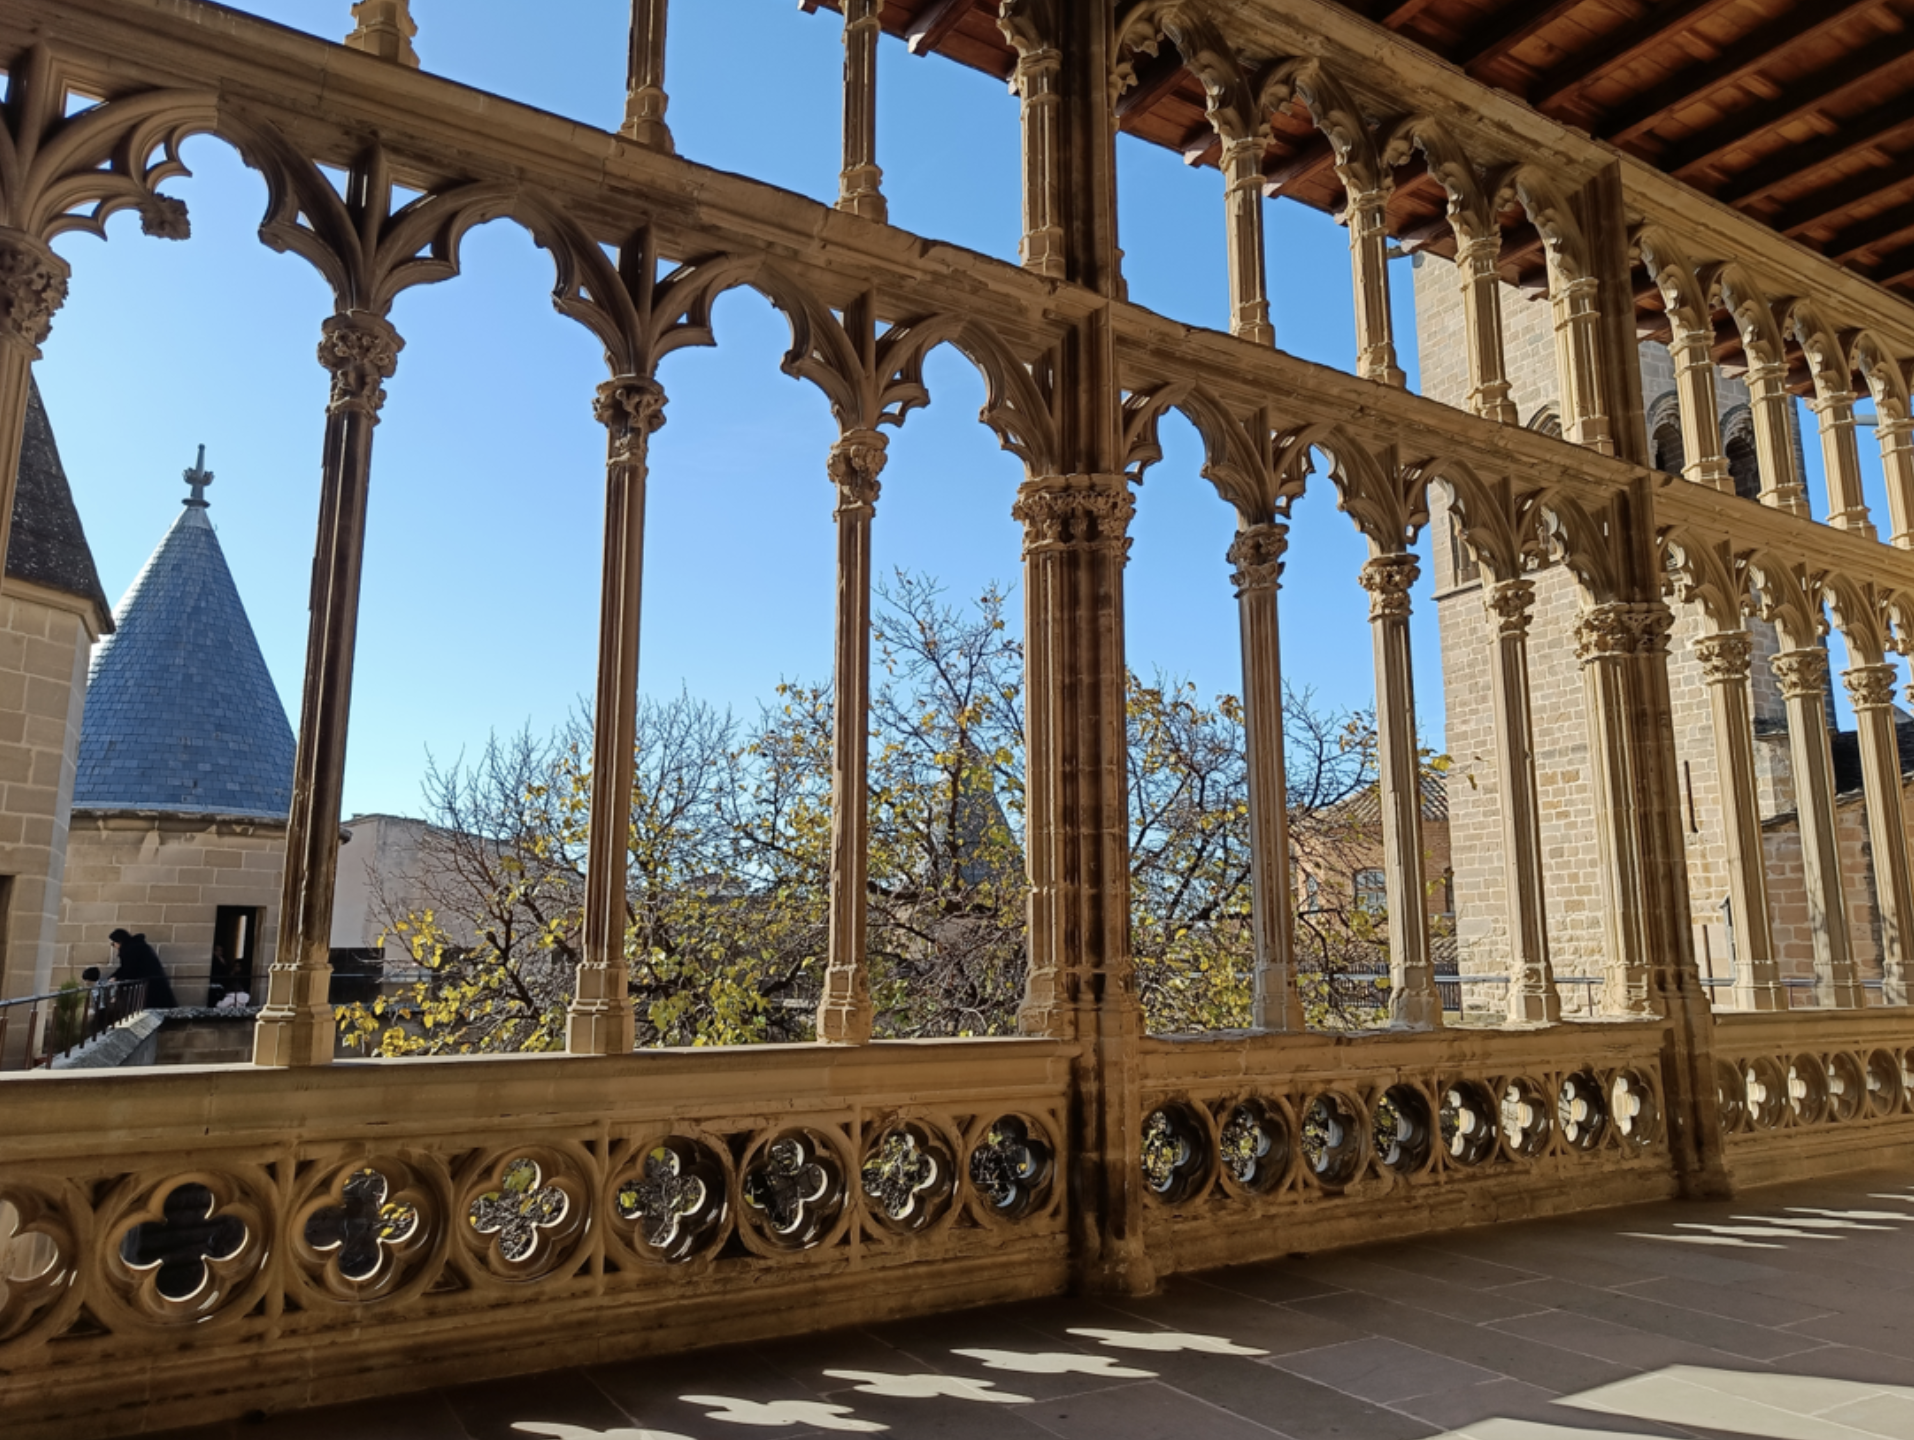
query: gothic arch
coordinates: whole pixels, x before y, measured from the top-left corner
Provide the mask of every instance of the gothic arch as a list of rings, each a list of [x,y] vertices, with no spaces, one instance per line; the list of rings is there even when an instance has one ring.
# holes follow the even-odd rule
[[[1338,507],[1348,514],[1380,554],[1406,551],[1429,520],[1427,490],[1420,467],[1399,465],[1392,448],[1384,457],[1372,453],[1341,426],[1319,421],[1283,433],[1276,441],[1274,469],[1280,486],[1290,495],[1301,496],[1315,467],[1315,454],[1327,459],[1327,471],[1338,492]]]
[[[1184,416],[1198,433],[1206,457],[1200,473],[1239,514],[1245,524],[1263,523],[1284,515],[1300,491],[1273,463],[1269,425],[1264,411],[1242,421],[1204,388],[1184,380],[1129,394],[1124,405],[1126,470],[1137,483],[1163,455],[1156,434],[1161,417],[1173,409]]]
[[[947,313],[900,323],[887,332],[880,348],[878,366],[881,386],[879,415],[884,423],[899,424],[910,409],[930,402],[921,374],[924,360],[941,345],[948,344],[979,372],[986,385],[986,400],[978,419],[998,436],[1002,448],[1022,460],[1031,479],[1057,474],[1061,468],[1060,450],[1050,398],[1032,370],[998,335],[973,317]]]
[[[1409,162],[1415,150],[1421,153],[1430,173],[1442,184],[1448,198],[1448,219],[1459,241],[1464,242],[1500,234],[1481,171],[1437,117],[1417,113],[1391,124],[1381,146],[1382,163],[1390,172]]]
[[[1685,462],[1679,396],[1671,390],[1656,397],[1647,408],[1647,419],[1655,468],[1670,474],[1681,475]]]
[[[1541,490],[1518,491],[1508,476],[1485,479],[1463,461],[1434,460],[1419,468],[1424,481],[1441,489],[1447,498],[1450,523],[1494,580],[1505,582],[1548,563],[1548,536],[1540,508]]]
[[[1745,355],[1750,365],[1783,365],[1786,359],[1786,337],[1763,290],[1741,265],[1730,262],[1705,268],[1700,276],[1703,292],[1708,298],[1711,309],[1719,305],[1733,320],[1741,337]]]

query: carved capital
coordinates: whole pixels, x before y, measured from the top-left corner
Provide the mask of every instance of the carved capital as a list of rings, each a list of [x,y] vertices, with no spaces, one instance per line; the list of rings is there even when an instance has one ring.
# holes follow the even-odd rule
[[[1392,554],[1373,557],[1365,563],[1359,577],[1362,587],[1371,594],[1371,622],[1388,619],[1407,619],[1411,611],[1409,592],[1418,579],[1420,572],[1418,558],[1409,554]]]
[[[1485,588],[1484,596],[1486,607],[1495,620],[1498,635],[1506,637],[1524,638],[1528,635],[1535,602],[1535,585],[1531,581],[1519,578],[1495,583]]]
[[[1577,658],[1583,665],[1633,656],[1665,654],[1674,616],[1666,605],[1656,602],[1634,604],[1612,602],[1593,607],[1582,614],[1576,626]]]
[[[604,383],[597,390],[593,407],[595,418],[610,432],[613,463],[643,463],[647,454],[649,437],[665,424],[666,395],[655,380],[627,375]]]
[[[376,420],[385,400],[384,383],[395,375],[398,355],[405,344],[391,324],[380,316],[355,311],[333,315],[323,324],[318,361],[333,377],[329,414],[355,412]]]
[[[1233,582],[1239,599],[1248,594],[1279,589],[1284,567],[1283,557],[1287,549],[1287,526],[1275,523],[1260,523],[1240,532],[1229,548],[1227,558],[1233,569]]]
[[[1780,652],[1771,658],[1771,667],[1785,699],[1821,701],[1826,695],[1830,670],[1829,656],[1824,649],[1816,646]]]
[[[1748,683],[1751,671],[1752,637],[1745,629],[1700,636],[1692,642],[1692,649],[1701,666],[1705,681],[1712,685],[1744,686]]]
[[[1011,515],[1025,526],[1025,556],[1062,549],[1113,549],[1128,554],[1128,527],[1136,506],[1123,476],[1069,476],[1030,481],[1021,486]]]
[[[1893,705],[1897,688],[1897,675],[1894,666],[1883,664],[1853,667],[1843,672],[1843,679],[1856,711],[1888,709]]]
[[[40,346],[49,338],[54,316],[66,300],[71,268],[46,245],[22,231],[0,228],[0,338],[30,350],[38,359]]]
[[[886,463],[888,438],[874,429],[858,429],[847,432],[831,449],[827,465],[829,477],[837,488],[839,496],[838,516],[872,512],[881,492],[880,477]]]

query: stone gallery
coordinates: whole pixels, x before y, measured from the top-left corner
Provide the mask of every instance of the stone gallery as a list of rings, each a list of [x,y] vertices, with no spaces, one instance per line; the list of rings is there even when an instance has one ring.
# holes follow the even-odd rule
[[[708,165],[668,120],[667,21],[714,0],[632,0],[626,123],[613,134],[430,73],[409,0],[357,0],[325,41],[203,0],[0,0],[0,554],[0,862],[5,865],[4,1000],[68,975],[108,931],[136,929],[238,966],[261,1004],[250,1064],[0,1075],[0,1427],[19,1440],[196,1430],[344,1402],[392,1403],[425,1437],[914,1430],[891,1406],[957,1398],[1040,1434],[1570,1436],[1559,1402],[1690,1434],[1914,1436],[1903,1223],[1914,1218],[1914,875],[1909,830],[1914,725],[1899,695],[1914,627],[1914,12],[1896,0],[801,0],[806,25],[841,29],[843,149],[834,205]],[[467,233],[492,222],[526,230],[553,266],[552,303],[602,348],[605,526],[578,956],[549,1054],[341,1057],[331,985],[340,914],[346,759],[359,614],[376,434],[405,345],[392,308],[409,289],[456,281]],[[679,349],[718,344],[712,309],[735,289],[762,295],[789,325],[785,370],[828,403],[836,553],[827,830],[812,1043],[638,1048],[630,906],[647,484]],[[332,388],[308,438],[321,463],[306,665],[295,727],[281,709],[208,516],[207,468],[117,615],[109,615],[33,377],[75,277],[51,242],[134,211],[147,238],[189,242],[180,146],[223,141],[265,180],[264,243],[311,263],[331,294],[311,337]],[[1012,1035],[889,1036],[872,956],[873,545],[892,437],[928,398],[927,360],[947,349],[982,377],[982,421],[1020,465],[1023,975]],[[1141,484],[1185,423],[1237,530],[1210,583],[1232,587],[1241,633],[1243,1025],[1154,1034],[1138,989],[1125,601]],[[1019,264],[893,227],[878,157],[880,75],[902,54],[1008,82],[1021,129]],[[1298,822],[1282,637],[1324,599],[1283,583],[1322,496],[1353,535],[1374,660],[1362,845],[1326,863]],[[1214,171],[1229,294],[1207,329],[1132,301],[1117,227],[1120,134]],[[1264,227],[1291,200],[1346,228],[1355,346],[1340,369],[1288,353]],[[1334,894],[1368,919],[1374,1022],[1325,1023],[1304,932]],[[744,1397],[744,1352],[659,1364],[649,1358],[849,1329],[841,1350],[939,1356],[936,1374],[830,1370],[788,1345]],[[1413,650],[1435,636],[1447,753],[1427,752]],[[561,1416],[531,1407],[557,1364],[590,1367],[592,1395]],[[1412,301],[1421,343],[1416,391],[1393,326]],[[1119,1387],[1058,1408],[1067,1374]]]

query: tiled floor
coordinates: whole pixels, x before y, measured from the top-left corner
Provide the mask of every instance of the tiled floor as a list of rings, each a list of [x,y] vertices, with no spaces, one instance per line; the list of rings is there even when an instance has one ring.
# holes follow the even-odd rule
[[[1118,1302],[1060,1300],[938,1317],[730,1351],[569,1371],[179,1434],[169,1440],[735,1440],[880,1432],[910,1440],[1270,1440],[1411,1440],[1615,1440],[1619,1437],[1695,1436],[1726,1440],[1914,1440],[1914,1175],[1888,1174],[1763,1191],[1724,1205],[1662,1205],[1476,1231],[1177,1279],[1152,1299]]]

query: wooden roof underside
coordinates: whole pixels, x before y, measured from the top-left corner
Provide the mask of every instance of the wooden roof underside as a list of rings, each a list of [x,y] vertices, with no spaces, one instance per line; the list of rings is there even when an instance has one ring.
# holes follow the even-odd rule
[[[1914,293],[1914,0],[1337,0],[1345,9],[1392,30],[1543,113],[1621,148],[1907,298]],[[1181,153],[1192,164],[1216,163],[1201,85],[1166,42],[1161,56],[1140,58],[1137,83],[1118,102],[1123,130]],[[883,22],[918,54],[936,53],[1004,79],[1014,56],[996,24],[996,0],[886,0]],[[1278,118],[1264,167],[1270,191],[1333,213],[1344,198],[1326,143],[1299,108]],[[1404,166],[1389,208],[1389,232],[1405,249],[1452,253],[1443,192],[1433,178]],[[1545,284],[1541,240],[1517,211],[1505,218],[1504,278],[1535,291]],[[1644,335],[1660,329],[1660,295],[1644,281],[1637,289]],[[1732,363],[1740,350],[1730,328],[1723,333],[1723,359]],[[801,0],[806,9],[835,8],[835,0]]]

